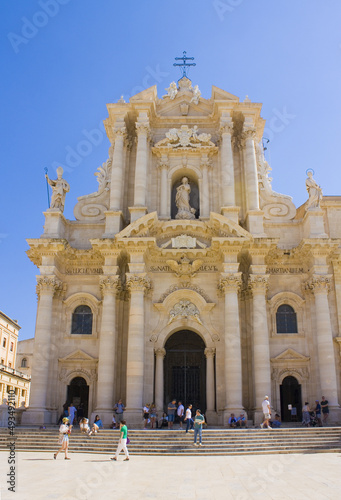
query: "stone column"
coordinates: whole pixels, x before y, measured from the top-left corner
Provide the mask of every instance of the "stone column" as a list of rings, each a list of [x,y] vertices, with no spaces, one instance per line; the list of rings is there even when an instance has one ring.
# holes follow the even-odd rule
[[[100,287],[102,294],[102,310],[101,327],[99,341],[98,370],[97,393],[97,401],[95,414],[100,414],[104,425],[111,425],[114,402],[115,362],[116,328],[116,295],[120,277],[116,276],[105,276],[100,279]]]
[[[147,210],[146,205],[147,170],[148,162],[148,145],[150,130],[148,122],[142,123],[136,122],[137,140],[136,167],[135,172],[134,195],[134,207],[130,207],[131,219],[132,222],[136,220],[140,217],[146,214]]]
[[[255,423],[258,424],[262,421],[262,414],[261,405],[265,395],[268,395],[271,403],[271,381],[270,358],[269,338],[267,316],[266,296],[268,284],[269,275],[261,275],[251,274],[249,277],[249,288],[252,293],[252,311],[253,333],[253,369],[254,391]]]
[[[233,128],[232,119],[221,121],[220,133],[221,133],[221,176],[222,201],[223,207],[235,207],[235,193],[234,174],[233,155],[231,137],[232,139]]]
[[[328,299],[328,294],[331,284],[331,275],[315,275],[306,283],[306,289],[311,290],[315,298],[316,326],[316,335],[320,378],[321,396],[324,395],[329,402],[329,406],[331,411],[330,419],[335,421],[336,412],[339,419],[339,412],[335,411],[340,409],[338,400],[336,376],[335,354],[334,353],[333,338]]]
[[[164,358],[166,354],[166,350],[163,348],[159,348],[155,350],[156,359],[155,374],[155,404],[158,411],[162,414],[164,410]]]
[[[122,196],[123,186],[122,182],[123,176],[124,154],[124,142],[126,135],[126,127],[121,127],[117,129],[114,129],[113,133],[115,138],[111,172],[110,199],[110,210],[117,212],[122,209]]]
[[[141,413],[143,406],[144,372],[144,354],[145,346],[144,323],[144,294],[146,289],[150,288],[150,282],[145,273],[133,274],[127,272],[127,286],[130,292],[130,307],[128,333],[127,358],[126,407],[127,405],[127,414],[129,414],[129,421],[136,425],[141,423]]]
[[[206,400],[207,412],[213,413],[215,409],[215,400],[214,365],[215,348],[206,348],[204,352],[206,357]]]
[[[210,163],[209,159],[206,154],[201,160],[202,182],[202,188],[200,193],[201,203],[201,208],[200,219],[205,219],[209,218],[210,213],[209,206],[210,208],[209,197],[209,191],[208,170]]]
[[[256,131],[254,127],[244,127],[243,138],[245,141],[245,171],[246,185],[247,203],[247,207],[248,211],[259,210],[259,200],[258,183],[257,160],[256,162],[255,144],[254,142]]]
[[[168,160],[167,156],[163,155],[160,161],[159,165],[161,173],[160,199],[160,219],[170,219],[170,213],[168,213],[168,195],[167,197],[168,191],[167,175],[168,167]]]
[[[224,423],[226,425],[230,412],[239,415],[243,408],[242,403],[242,374],[241,351],[241,338],[239,316],[238,292],[241,285],[241,273],[236,273],[222,274],[219,285],[220,290],[225,294],[225,323],[224,334],[225,350],[224,354],[225,366],[225,398]]]
[[[30,401],[29,409],[24,416],[23,423],[41,425],[51,423],[51,415],[47,408],[47,393],[49,385],[49,373],[51,362],[56,361],[58,348],[51,335],[52,323],[52,314],[53,298],[56,291],[60,291],[64,288],[62,282],[53,275],[47,276],[37,276],[37,287],[38,303],[33,355],[31,378]]]

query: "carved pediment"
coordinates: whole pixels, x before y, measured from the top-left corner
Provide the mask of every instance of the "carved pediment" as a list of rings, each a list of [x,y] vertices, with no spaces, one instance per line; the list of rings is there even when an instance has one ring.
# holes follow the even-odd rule
[[[66,363],[70,362],[74,363],[79,362],[85,362],[83,361],[90,362],[97,362],[98,360],[81,350],[77,350],[73,352],[62,358],[59,358],[58,361],[61,362]]]
[[[307,363],[310,359],[310,357],[305,356],[299,353],[293,349],[292,348],[288,348],[283,352],[275,357],[276,358],[271,358],[271,363],[277,364],[288,363],[288,362],[293,363]]]
[[[210,140],[212,135],[205,133],[199,133],[198,128],[196,125],[192,128],[186,125],[183,125],[179,128],[171,128],[165,135],[166,137],[155,144],[154,149],[158,148],[163,147],[174,149],[181,148],[188,148],[195,149],[205,147],[215,147],[215,144]]]
[[[212,100],[231,100],[239,102],[239,97],[232,94],[215,86],[212,86]]]
[[[211,230],[214,236],[223,237],[234,237],[241,238],[247,240],[252,240],[253,236],[246,230],[244,229],[238,224],[222,215],[215,213],[211,212],[209,221],[207,224]]]

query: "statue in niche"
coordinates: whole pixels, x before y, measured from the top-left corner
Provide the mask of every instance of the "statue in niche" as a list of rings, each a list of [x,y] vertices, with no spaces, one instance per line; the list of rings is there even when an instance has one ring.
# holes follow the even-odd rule
[[[195,219],[195,209],[191,207],[189,201],[191,189],[187,177],[183,177],[180,186],[177,188],[175,201],[178,209],[178,212],[175,217],[177,219]]]
[[[320,208],[320,201],[322,200],[323,192],[322,194],[322,189],[316,182],[313,178],[313,172],[314,171],[311,170],[307,171],[308,178],[306,180],[306,188],[308,192],[309,196],[308,202],[307,203],[306,208],[307,212],[309,210],[316,209]]]
[[[55,180],[49,179],[47,173],[45,176],[49,185],[52,187],[52,195],[51,200],[50,209],[54,209],[59,210],[63,213],[64,209],[65,199],[66,193],[70,191],[70,187],[67,181],[62,178],[63,172],[63,168],[58,166],[57,171],[57,179]]]

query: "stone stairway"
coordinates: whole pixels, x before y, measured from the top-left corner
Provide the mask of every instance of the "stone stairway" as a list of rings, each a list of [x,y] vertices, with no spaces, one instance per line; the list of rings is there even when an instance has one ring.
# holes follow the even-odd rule
[[[326,428],[287,428],[270,430],[256,429],[203,429],[203,447],[194,447],[193,442],[193,433],[177,430],[129,430],[129,436],[130,440],[129,451],[132,455],[185,455],[189,456],[201,454],[210,455],[235,455],[291,453],[341,452],[341,427],[328,427]],[[100,453],[112,455],[117,445],[119,434],[119,430],[102,430],[96,435],[89,437],[80,433],[79,429],[75,429],[70,438],[69,451],[75,453]],[[38,451],[55,452],[58,447],[58,427],[42,430],[28,428],[19,428],[15,430],[16,451]],[[0,432],[0,450],[8,450],[8,442],[14,438],[3,428]]]

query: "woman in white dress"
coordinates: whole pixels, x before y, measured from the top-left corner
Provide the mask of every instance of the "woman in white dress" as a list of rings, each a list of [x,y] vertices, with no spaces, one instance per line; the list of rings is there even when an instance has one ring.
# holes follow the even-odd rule
[[[59,443],[61,446],[59,450],[54,454],[54,459],[56,459],[59,453],[59,452],[64,451],[65,453],[65,458],[66,460],[70,460],[67,455],[68,454],[69,436],[71,433],[72,425],[68,425],[69,423],[69,418],[65,417],[59,429]]]

